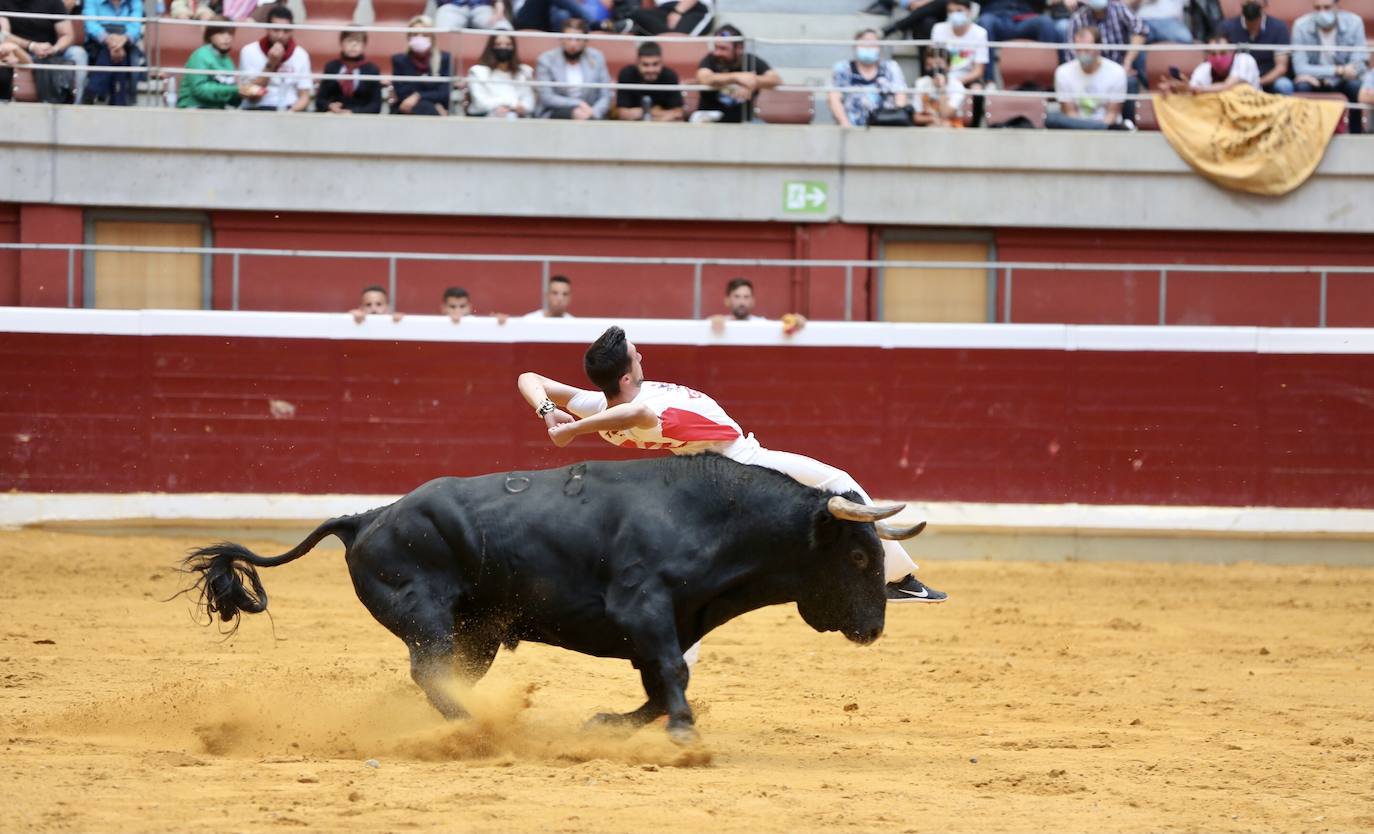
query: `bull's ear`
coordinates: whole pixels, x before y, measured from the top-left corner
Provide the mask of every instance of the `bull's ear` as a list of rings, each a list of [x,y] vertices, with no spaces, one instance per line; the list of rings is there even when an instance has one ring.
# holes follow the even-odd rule
[[[821,504],[813,514],[811,519],[810,544],[813,550],[824,549],[836,543],[842,531],[841,522],[833,515],[825,504]]]

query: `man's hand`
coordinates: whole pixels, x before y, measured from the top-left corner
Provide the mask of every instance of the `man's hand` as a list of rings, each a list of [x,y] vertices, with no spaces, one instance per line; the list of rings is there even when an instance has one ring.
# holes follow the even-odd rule
[[[726,321],[726,317],[721,314],[710,315],[710,324],[712,333],[718,336],[723,335],[725,331]]]
[[[1339,77],[1349,80],[1353,80],[1359,77],[1359,69],[1353,64],[1348,64],[1341,66],[1338,70]]]
[[[336,101],[328,103],[328,112],[337,114],[347,112],[344,109],[342,102]]]
[[[261,98],[265,93],[265,88],[259,85],[248,82],[239,84],[239,94],[245,98],[252,99]]]
[[[491,115],[494,117],[505,118],[511,111],[511,107],[504,105],[500,105],[491,111]]]
[[[356,308],[350,311],[350,315],[351,315],[356,324],[362,324],[366,318],[366,312],[360,308]]]
[[[803,315],[796,313],[789,313],[782,316],[782,326],[784,336],[790,336],[800,332],[805,327],[807,320]]]
[[[269,49],[266,55],[268,68],[275,70],[279,66],[285,55],[285,47],[280,43],[274,43]]]
[[[46,58],[52,54],[54,49],[52,44],[30,42],[28,50],[33,57],[39,59]]]
[[[495,318],[499,326],[500,325],[504,325],[507,323],[509,316],[503,313],[496,313]]]
[[[573,120],[592,120],[595,116],[595,112],[593,108],[585,102],[580,102],[573,110],[571,116]]]
[[[573,441],[577,436],[574,432],[570,423],[564,423],[552,427],[547,430],[551,441],[560,448],[565,447]]]
[[[560,425],[565,425],[573,422],[577,419],[562,409],[556,409],[543,417],[547,428],[551,429]]]
[[[408,114],[412,113],[414,109],[421,99],[419,93],[412,93],[400,102],[398,109],[404,114]]]
[[[1302,84],[1306,83],[1315,87],[1321,87],[1321,82],[1313,76],[1305,74],[1300,74],[1295,77],[1295,84]]]
[[[747,72],[735,72],[733,78],[735,84],[752,93],[758,88],[758,77],[756,74]]]

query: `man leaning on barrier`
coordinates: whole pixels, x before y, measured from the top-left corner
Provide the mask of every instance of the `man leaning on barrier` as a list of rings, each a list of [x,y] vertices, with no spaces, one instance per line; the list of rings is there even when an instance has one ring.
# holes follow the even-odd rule
[[[8,17],[8,33],[0,36],[0,65],[15,65],[27,63],[49,65],[71,65],[66,53],[74,41],[74,32],[70,20],[17,17]],[[39,100],[46,103],[68,104],[74,102],[75,75],[73,71],[58,69],[35,69],[33,74]],[[68,11],[64,0],[0,0],[0,17],[12,12],[56,15],[66,15]]]

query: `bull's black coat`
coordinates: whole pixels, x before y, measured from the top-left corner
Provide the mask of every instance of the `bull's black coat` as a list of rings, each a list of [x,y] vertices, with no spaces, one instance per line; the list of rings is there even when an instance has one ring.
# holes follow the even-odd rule
[[[240,545],[224,543],[196,550],[185,560],[205,609],[226,621],[266,609],[267,601],[254,567],[273,567],[299,558],[330,534],[342,539],[356,594],[376,619],[408,645],[413,677],[445,717],[467,714],[441,684],[452,671],[474,681],[487,671],[499,647],[530,639],[598,656],[628,658],[640,672],[648,700],[633,713],[597,716],[602,721],[638,726],[668,713],[670,733],[682,740],[695,734],[685,692],[689,674],[682,652],[717,626],[741,614],[767,605],[795,602],[804,621],[819,631],[840,631],[854,642],[869,643],[881,633],[884,621],[883,553],[873,524],[836,519],[826,507],[831,496],[769,469],[746,466],[712,455],[621,462],[591,462],[558,469],[430,481],[389,506],[324,522],[292,551],[274,558],[260,557]]]

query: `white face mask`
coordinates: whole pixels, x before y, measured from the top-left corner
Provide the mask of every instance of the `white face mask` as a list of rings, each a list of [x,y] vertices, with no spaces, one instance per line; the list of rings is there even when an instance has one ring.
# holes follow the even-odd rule
[[[414,35],[409,38],[408,44],[411,51],[418,53],[424,53],[429,51],[432,45],[432,39],[425,35]]]
[[[965,26],[969,21],[969,16],[967,12],[962,11],[948,12],[947,21],[953,28],[959,28]]]
[[[1096,11],[1101,11],[1106,9],[1109,4],[1109,0],[1086,0],[1089,7]]]

